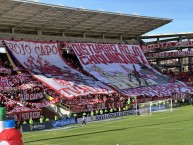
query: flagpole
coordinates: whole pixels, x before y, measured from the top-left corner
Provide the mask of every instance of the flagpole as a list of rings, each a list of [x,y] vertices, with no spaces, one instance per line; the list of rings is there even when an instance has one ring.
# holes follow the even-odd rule
[[[135,99],[136,103],[136,116],[137,114],[137,98]]]

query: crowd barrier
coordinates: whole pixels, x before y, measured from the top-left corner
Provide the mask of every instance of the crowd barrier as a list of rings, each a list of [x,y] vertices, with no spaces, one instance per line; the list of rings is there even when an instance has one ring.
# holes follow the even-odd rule
[[[82,118],[77,118],[77,120],[74,118],[71,118],[67,119],[62,119],[60,120],[47,122],[34,124],[32,125],[26,124],[28,125],[22,125],[21,128],[22,132],[34,131],[38,131],[48,129],[56,128],[78,123],[78,124],[82,123]],[[108,119],[110,119],[118,117],[132,115],[136,114],[136,110],[129,110],[127,111],[117,112],[105,114],[93,116],[94,117],[88,116],[90,117],[86,117],[86,122],[97,121]],[[160,108],[158,109],[158,107],[154,107],[153,106],[152,111],[156,111],[159,110]],[[139,110],[137,110],[137,112],[141,111],[141,109]]]
[[[21,130],[22,132],[37,131],[48,129],[49,129],[53,128],[52,123],[53,122],[45,122],[43,123],[37,123],[32,125],[28,124],[21,125]]]
[[[68,119],[64,119],[56,121],[54,121],[53,120],[52,125],[54,128],[59,127],[60,127],[72,124],[76,124],[76,122],[75,118],[70,118]]]
[[[38,131],[50,129],[60,127],[66,126],[71,124],[75,124],[77,123],[75,119],[76,118],[71,118],[67,119],[63,119],[55,121],[51,121],[42,123],[37,123],[32,125],[28,124],[24,124],[20,126],[22,127],[20,128],[22,132]]]

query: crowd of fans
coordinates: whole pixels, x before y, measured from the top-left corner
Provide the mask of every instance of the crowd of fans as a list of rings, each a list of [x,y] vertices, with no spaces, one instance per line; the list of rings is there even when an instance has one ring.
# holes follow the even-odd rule
[[[89,77],[90,77],[97,81],[97,78],[96,78],[91,74],[85,71],[84,70],[82,67],[82,66],[79,61],[77,57],[76,56],[76,55],[68,53],[68,51],[63,51],[63,57],[67,63],[69,65],[74,69]]]
[[[170,77],[172,79],[181,81],[186,83],[188,86],[193,87],[193,71],[190,67],[187,72],[175,72],[170,69],[166,70],[162,70],[156,66],[152,64],[150,65],[159,72]]]
[[[78,106],[84,106],[85,111],[89,111],[93,110],[98,109],[98,104],[104,104],[110,108],[101,108],[104,109],[110,109],[115,106],[112,106],[113,103],[121,103],[122,107],[126,105],[129,100],[131,103],[135,104],[135,99],[134,101],[128,96],[119,93],[111,94],[91,94],[83,96],[68,98],[61,96],[56,92],[46,86],[36,79],[32,77],[32,75],[20,65],[13,69],[6,56],[1,54],[0,55],[0,76],[1,80],[6,78],[7,81],[1,81],[2,85],[0,87],[0,105],[5,106],[8,112],[12,111],[15,107],[19,107],[23,106],[29,108],[34,108],[31,103],[41,102],[45,101],[45,97],[51,96],[58,99],[58,103],[62,106],[70,109],[75,108]],[[63,53],[63,57],[68,65],[87,76],[92,78],[97,81],[97,80],[94,76],[83,70],[83,69],[78,59],[75,54],[70,54],[64,50]],[[189,86],[193,86],[192,82],[193,78],[193,72],[185,72],[177,74],[171,71],[166,72],[162,72],[172,78],[175,79],[186,82]],[[41,91],[44,95],[44,98],[36,100],[21,100],[21,94],[40,93]],[[95,106],[91,110],[86,106],[91,105]],[[74,109],[73,112],[78,112],[83,110]],[[144,97],[145,96],[141,97],[142,102],[144,101]],[[10,82],[7,86],[6,82]],[[121,107],[118,104],[116,107]],[[161,72],[159,69],[156,69],[160,72]]]
[[[183,72],[175,73],[171,70],[167,71],[169,72],[162,72],[172,78],[186,83],[188,86],[193,87],[193,72],[191,70],[187,72]]]
[[[32,104],[39,103],[43,103],[46,101],[50,101],[46,99],[46,96],[51,96],[55,98],[59,98],[59,94],[49,88],[36,79],[32,77],[32,75],[23,68],[23,67],[19,65],[13,69],[12,66],[9,62],[6,55],[0,53],[0,106],[2,107],[6,107],[7,113],[12,116],[17,113],[19,113],[15,111],[19,111],[23,112],[27,109],[29,111],[40,110],[42,114],[42,109],[44,109],[45,108],[40,108]],[[38,96],[32,99],[29,98],[30,94],[33,94],[30,96]],[[28,96],[28,98],[24,98],[24,96]],[[37,94],[42,94],[42,96],[40,95],[35,95]]]

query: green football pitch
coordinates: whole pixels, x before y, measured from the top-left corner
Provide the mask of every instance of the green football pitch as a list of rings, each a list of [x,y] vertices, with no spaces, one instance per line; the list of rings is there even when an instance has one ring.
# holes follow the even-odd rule
[[[23,138],[25,145],[193,145],[193,106],[187,106],[183,107],[175,108],[173,112],[154,113],[150,116],[136,116],[134,115],[117,118],[113,120],[104,120],[106,121],[88,123],[87,126],[83,126],[83,127],[79,124],[73,125],[55,130],[43,131],[35,132],[23,133]]]

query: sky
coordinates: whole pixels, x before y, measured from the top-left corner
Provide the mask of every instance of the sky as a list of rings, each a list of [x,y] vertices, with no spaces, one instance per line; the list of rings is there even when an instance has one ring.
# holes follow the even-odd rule
[[[68,7],[83,8],[91,10],[101,10],[109,12],[120,12],[124,14],[137,14],[141,16],[149,16],[156,17],[173,19],[174,20],[170,23],[165,25],[160,28],[154,30],[147,34],[157,34],[174,33],[189,32],[193,32],[193,1],[191,0],[39,0],[39,2],[41,2],[51,4],[67,6]]]

